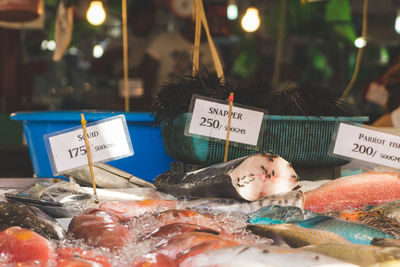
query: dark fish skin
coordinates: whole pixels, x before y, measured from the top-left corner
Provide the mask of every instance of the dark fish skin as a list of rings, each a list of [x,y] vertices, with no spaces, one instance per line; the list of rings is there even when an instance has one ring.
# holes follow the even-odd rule
[[[173,195],[177,197],[215,197],[226,198],[241,199],[240,196],[232,185],[230,176],[225,174],[215,175],[211,177],[205,177],[201,180],[196,180],[188,181],[181,183],[182,174],[168,171],[155,178],[154,184],[159,190]]]
[[[46,214],[36,207],[27,205],[21,203],[7,202],[0,202],[0,232],[12,226],[17,226],[31,230],[49,239],[61,240],[66,238],[66,232],[60,224],[55,220],[51,217]]]
[[[279,156],[267,153],[260,153],[239,158],[226,162],[216,164],[199,170],[186,173],[166,172],[155,178],[154,184],[158,190],[171,194],[178,197],[205,197],[230,198],[250,201],[254,201],[266,196],[274,194],[288,192],[296,186],[298,177],[296,173],[289,162]]]

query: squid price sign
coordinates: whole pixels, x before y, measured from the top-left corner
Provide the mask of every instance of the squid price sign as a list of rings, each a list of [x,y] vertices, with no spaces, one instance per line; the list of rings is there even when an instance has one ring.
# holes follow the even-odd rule
[[[126,121],[124,115],[120,115],[87,124],[87,136],[90,146],[90,150],[93,163],[98,162],[105,162],[133,155],[133,150]],[[66,171],[80,167],[88,164],[87,152],[85,144],[85,139],[82,127],[76,127],[70,129],[48,134],[44,136],[46,146],[53,174],[57,175]]]
[[[360,160],[391,167],[400,168],[400,137],[368,128],[366,128],[344,123],[339,123],[335,143],[333,149],[333,154],[341,156]]]
[[[196,96],[192,102],[192,117],[186,134],[191,135],[191,134],[196,135],[214,138],[216,139],[225,140],[227,135],[228,124],[229,106],[225,103],[215,99],[212,100],[205,97]],[[252,109],[235,106],[233,106],[231,115],[230,136],[230,141],[244,144],[250,146],[257,146],[264,114],[264,112]]]

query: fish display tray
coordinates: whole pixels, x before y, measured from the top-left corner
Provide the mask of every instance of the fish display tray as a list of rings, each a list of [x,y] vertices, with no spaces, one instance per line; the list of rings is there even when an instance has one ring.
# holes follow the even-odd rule
[[[88,122],[91,122],[104,119],[121,114],[125,116],[134,152],[132,156],[108,162],[106,163],[143,179],[150,181],[160,174],[169,169],[173,159],[167,155],[164,149],[161,134],[160,127],[153,127],[154,119],[150,113],[128,112],[111,112],[89,111],[83,111]],[[22,121],[23,129],[29,150],[31,160],[35,174],[39,177],[54,177],[51,168],[43,136],[46,134],[82,125],[80,115],[82,111],[53,111],[51,112],[20,112],[11,114],[11,120]]]
[[[251,154],[268,152],[276,154],[291,162],[294,166],[315,167],[342,166],[350,161],[329,155],[329,149],[337,121],[361,124],[368,121],[368,117],[330,117],[265,115],[263,119],[263,123],[264,131],[260,143],[259,150],[252,149],[237,145],[229,144],[228,160],[230,160]],[[184,135],[186,121],[191,114],[189,113],[180,114],[172,123],[161,125],[163,141],[165,149],[168,155],[175,159],[185,163],[196,164],[204,166],[222,162],[224,157],[224,152],[225,146],[224,142],[218,142],[203,137],[189,136]]]

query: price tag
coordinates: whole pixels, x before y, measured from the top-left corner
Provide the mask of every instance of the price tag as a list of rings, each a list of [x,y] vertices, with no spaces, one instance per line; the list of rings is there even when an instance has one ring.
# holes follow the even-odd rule
[[[87,135],[91,150],[91,155],[93,163],[98,162],[105,162],[133,155],[133,150],[126,122],[124,115],[119,115],[110,118],[87,124]],[[52,169],[54,176],[66,171],[83,166],[88,164],[87,154],[82,127],[76,127],[58,132],[48,134],[44,136],[46,146]]]
[[[224,140],[226,140],[227,132],[229,105],[222,103],[218,100],[211,101],[203,97],[198,96],[194,96],[194,102],[192,110],[193,114],[191,119],[189,128],[187,134],[199,135]],[[235,106],[233,106],[231,118],[230,137],[230,141],[245,144],[252,146],[257,146],[261,128],[264,112],[254,110]]]
[[[400,137],[367,128],[360,127],[344,123],[339,123],[339,125],[333,150],[333,154],[356,159],[373,163],[396,168],[400,168]]]

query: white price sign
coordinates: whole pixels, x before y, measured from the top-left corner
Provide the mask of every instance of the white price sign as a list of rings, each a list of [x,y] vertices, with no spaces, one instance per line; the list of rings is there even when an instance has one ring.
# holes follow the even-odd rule
[[[87,124],[87,135],[90,146],[91,156],[93,163],[98,162],[104,162],[133,155],[133,150],[126,122],[124,115],[119,115],[107,119]],[[83,166],[88,164],[87,154],[84,136],[82,126],[70,129],[45,135],[44,138],[53,173],[57,175],[66,171]]]
[[[197,98],[196,97],[193,109],[193,113],[188,132],[189,134],[193,134],[226,140],[228,124],[229,105]],[[257,146],[259,136],[261,128],[264,112],[233,106],[232,109],[230,133],[229,140],[234,142],[241,143],[253,146]]]
[[[367,128],[359,127],[352,125],[343,123],[339,123],[336,139],[333,150],[333,154],[356,159],[373,163],[396,168],[400,168],[400,137]]]

